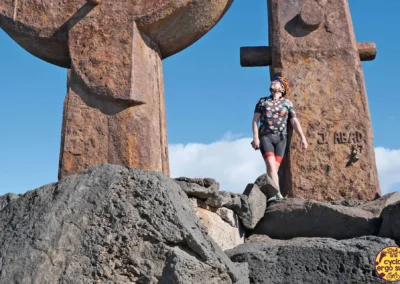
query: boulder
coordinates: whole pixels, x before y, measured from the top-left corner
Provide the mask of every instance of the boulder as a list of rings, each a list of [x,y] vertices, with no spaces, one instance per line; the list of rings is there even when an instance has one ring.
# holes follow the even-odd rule
[[[361,205],[360,208],[367,211],[371,212],[376,216],[380,216],[381,213],[384,208],[399,201],[400,201],[400,192],[394,192],[385,195],[375,200],[367,202]]]
[[[202,223],[206,229],[210,237],[224,250],[233,248],[239,245],[244,243],[244,239],[245,235],[244,231],[242,227],[239,223],[237,219],[233,222],[237,222],[237,226],[233,226],[221,218],[221,216],[209,210],[197,207],[196,210],[199,217]]]
[[[371,201],[355,200],[342,200],[330,201],[330,204],[336,205],[340,205],[348,207],[356,207],[372,213],[377,217],[379,217],[383,209],[387,206],[395,203],[399,201],[400,201],[400,192],[394,192],[385,195],[376,199]]]
[[[264,284],[285,283],[297,283],[318,284],[325,283],[340,284],[344,283],[363,284],[367,284],[388,283],[379,278],[374,267],[374,261],[377,254],[380,250],[386,247],[395,245],[393,240],[381,238],[374,236],[361,237],[349,240],[336,240],[328,238],[297,238],[289,240],[274,240],[264,236],[255,237],[253,234],[254,241],[239,246],[226,252],[233,262],[248,263],[249,271],[250,283]]]
[[[191,203],[192,203],[195,208],[199,207],[200,208],[205,209],[214,213],[215,213],[220,216],[223,220],[231,225],[231,226],[238,227],[239,223],[239,219],[237,213],[232,210],[224,207],[220,208],[218,208],[210,206],[205,202],[199,199],[194,198],[190,198]]]
[[[288,239],[298,237],[327,237],[337,239],[346,239],[370,235],[375,235],[379,232],[380,220],[373,215],[373,213],[365,211],[359,208],[348,207],[310,200],[294,199],[280,200],[272,201],[267,208],[264,218],[260,221],[254,230],[254,234],[265,234],[272,238],[281,239]]]
[[[396,244],[400,245],[400,201],[396,203],[391,205],[390,205],[383,209],[380,216],[382,220],[382,224],[380,229],[379,236],[393,239],[398,243]]]
[[[245,228],[251,228],[253,224],[253,220],[252,213],[250,207],[249,201],[248,200],[248,196],[244,195],[234,195],[231,203],[225,205],[225,207],[230,209],[234,211],[238,216],[242,222]]]
[[[231,210],[227,208],[219,208],[216,210],[216,214],[220,216],[222,219],[233,227],[238,227],[240,223],[237,214]]]
[[[175,180],[185,193],[190,197],[195,197],[204,200],[216,196],[219,189],[219,183],[213,179],[209,178],[191,178],[181,177],[179,178],[175,178]]]
[[[259,176],[254,183],[256,184],[267,197],[268,198],[270,198],[276,195],[279,191],[279,186],[275,184],[273,180],[266,174],[262,174],[264,175]]]
[[[264,193],[262,192],[257,184],[248,184],[243,194],[248,197],[248,201],[250,212],[250,217],[248,222],[246,222],[246,228],[249,229],[254,229],[257,224],[263,217],[266,209],[267,203],[267,199]]]
[[[149,283],[233,283],[240,280],[241,269],[234,265],[215,242],[208,236],[204,227],[200,222],[187,196],[173,180],[159,173],[105,164],[87,169],[87,170],[54,183],[26,193],[0,211],[0,242],[2,246],[0,252],[0,283]]]
[[[247,238],[246,237],[245,243],[261,243],[266,242],[272,240],[269,236],[265,235],[260,235],[254,234]]]
[[[16,194],[10,193],[8,193],[0,197],[0,211],[4,208],[10,203],[15,200],[16,200],[21,196]]]
[[[332,201],[329,201],[330,204],[335,205],[339,205],[349,207],[358,207],[363,205],[366,201],[360,200],[336,200]]]
[[[234,263],[238,272],[239,278],[236,284],[249,284],[249,268],[247,263]]]
[[[241,220],[246,229],[253,229],[264,214],[267,200],[265,195],[256,184],[249,184],[246,188],[243,195],[222,191],[218,191],[219,185],[214,179],[199,179],[177,178],[176,181],[187,194],[190,197],[196,198],[198,201],[192,201],[196,206],[216,212],[216,210],[208,208],[222,208],[224,207],[233,210]],[[199,200],[205,200],[205,204],[199,203]]]
[[[218,191],[215,196],[212,197],[207,199],[205,203],[210,206],[217,208],[220,208],[226,205],[230,206],[233,202],[232,197],[233,199],[234,194],[228,192],[222,191]]]
[[[230,209],[234,211],[239,217],[243,223],[244,227],[248,229],[254,229],[258,222],[264,215],[265,210],[267,201],[266,196],[260,189],[257,184],[249,184],[244,191],[243,195],[226,192],[222,191],[216,193],[216,195],[212,197],[207,199],[205,203],[212,207],[218,208],[225,207]]]
[[[202,223],[211,237],[223,250],[230,249],[244,243],[245,231],[242,224],[239,219],[235,212],[227,208],[217,208],[209,206],[203,201],[195,198],[190,198],[190,201],[194,207],[197,215],[200,219]]]

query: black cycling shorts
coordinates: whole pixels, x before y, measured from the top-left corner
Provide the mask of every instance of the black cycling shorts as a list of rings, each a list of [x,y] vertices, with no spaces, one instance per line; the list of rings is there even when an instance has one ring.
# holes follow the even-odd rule
[[[274,156],[276,161],[280,163],[281,163],[285,152],[287,141],[287,136],[284,134],[268,134],[266,135],[262,135],[260,138],[260,148],[263,158],[266,159],[269,157]]]

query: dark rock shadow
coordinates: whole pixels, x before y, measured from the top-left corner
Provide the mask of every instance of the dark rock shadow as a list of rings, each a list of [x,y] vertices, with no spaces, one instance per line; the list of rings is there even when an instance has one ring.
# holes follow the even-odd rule
[[[99,95],[95,90],[91,90],[79,76],[74,73],[72,68],[71,73],[73,77],[73,83],[69,82],[69,85],[72,91],[80,97],[84,101],[87,106],[100,110],[103,114],[108,115],[115,115],[121,112],[130,107],[139,105],[132,102],[119,99],[116,99],[111,96],[108,97],[103,95]]]
[[[60,27],[53,35],[52,38],[55,39],[60,38],[58,37],[64,38],[73,27],[77,24],[87,15],[92,11],[95,6],[87,2]]]
[[[285,29],[288,33],[294,37],[304,37],[312,33],[312,31],[306,30],[301,27],[299,15],[297,15],[285,24]]]

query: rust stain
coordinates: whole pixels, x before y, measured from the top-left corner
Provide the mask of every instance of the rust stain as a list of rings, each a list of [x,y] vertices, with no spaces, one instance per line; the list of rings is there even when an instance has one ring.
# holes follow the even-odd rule
[[[73,167],[74,156],[69,153],[64,152],[63,161],[63,171],[66,172],[70,172]]]
[[[363,102],[361,93],[358,91],[355,93],[354,100],[355,101],[357,105],[363,105]]]

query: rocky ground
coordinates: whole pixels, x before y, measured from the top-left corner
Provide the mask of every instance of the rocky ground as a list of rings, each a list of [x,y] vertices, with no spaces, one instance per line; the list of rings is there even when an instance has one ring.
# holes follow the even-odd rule
[[[290,199],[267,202],[266,195],[274,186],[265,175],[246,187],[242,195],[219,191],[219,183],[212,179],[169,178],[158,173],[105,164],[84,171],[78,174],[21,195],[9,194],[0,197],[0,283],[230,283],[384,283],[375,272],[374,263],[376,254],[383,248],[400,244],[400,193],[393,193],[376,200],[368,202],[349,200],[326,202],[297,199]]]
[[[161,174],[118,166],[102,165],[84,171],[78,174],[29,192],[17,198],[9,195],[1,197],[0,226],[0,283],[52,283],[241,283],[241,276],[248,282],[246,270],[231,261],[222,250],[208,235],[198,219],[188,198],[175,181]]]
[[[226,252],[231,259],[236,262],[248,263],[250,271],[250,283],[329,283],[333,284],[354,283],[386,283],[385,281],[378,278],[373,265],[376,255],[382,248],[395,245],[393,240],[372,236],[362,237],[346,240],[337,240],[329,238],[296,238],[288,240],[281,240],[271,239],[265,236],[253,235],[246,243]]]

